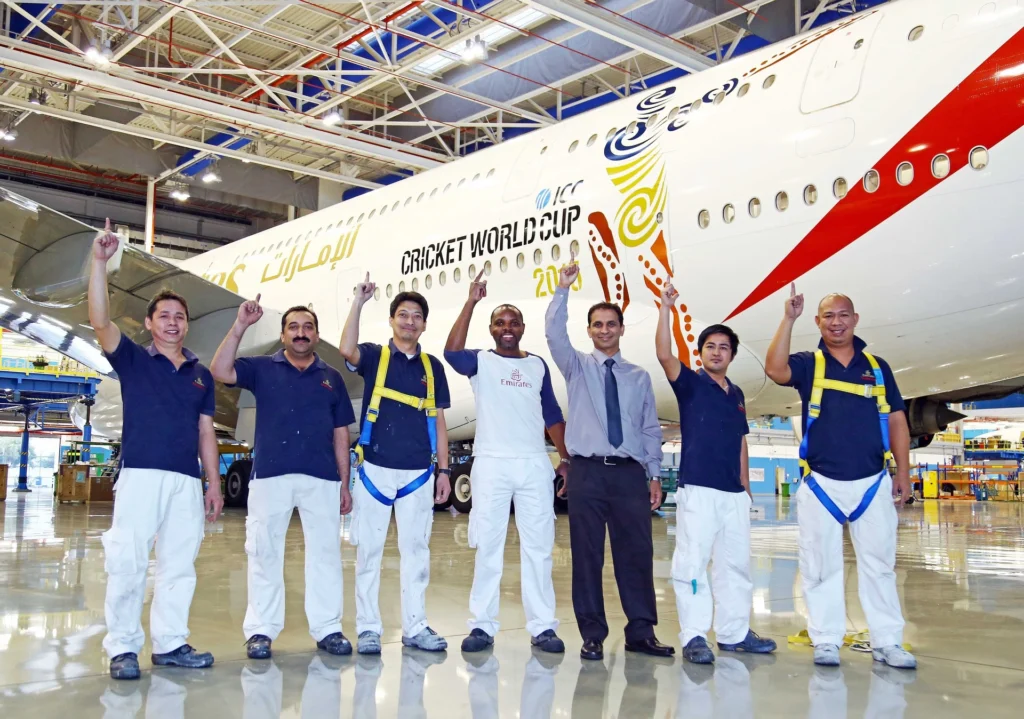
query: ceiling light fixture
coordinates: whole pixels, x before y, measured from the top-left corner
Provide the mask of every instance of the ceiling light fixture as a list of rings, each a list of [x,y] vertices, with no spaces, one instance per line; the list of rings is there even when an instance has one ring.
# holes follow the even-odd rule
[[[182,184],[180,185],[176,185],[170,190],[170,197],[180,202],[186,202],[190,197],[190,193],[187,185]]]
[[[8,125],[4,129],[0,130],[0,141],[9,142],[15,141],[18,135],[17,130],[12,127],[14,126]]]
[[[488,53],[488,48],[486,43],[481,39],[480,35],[476,35],[473,39],[467,39],[461,54],[463,62],[470,63],[480,62],[487,59]]]
[[[207,168],[200,178],[206,184],[221,182],[221,178],[217,170],[217,164],[215,159]]]
[[[91,44],[85,51],[85,57],[91,62],[98,66],[106,66],[111,62],[112,54],[109,41],[103,43],[100,47]]]
[[[44,90],[31,89],[28,98],[29,103],[37,105],[46,105],[48,100],[47,92]]]
[[[322,117],[323,124],[329,127],[339,125],[343,123],[343,118],[339,111],[335,110],[331,110]]]

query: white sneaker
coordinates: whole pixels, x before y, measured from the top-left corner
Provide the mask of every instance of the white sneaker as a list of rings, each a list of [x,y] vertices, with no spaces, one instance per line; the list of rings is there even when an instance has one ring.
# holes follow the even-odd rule
[[[822,644],[814,646],[814,664],[821,666],[840,666],[839,647],[834,644]]]
[[[380,635],[371,631],[365,631],[359,634],[357,642],[357,652],[362,655],[377,655],[381,654],[381,646]]]
[[[435,632],[430,627],[426,627],[419,633],[413,637],[402,636],[402,642],[404,646],[413,647],[426,651],[438,652],[446,650],[447,646],[446,640]]]
[[[903,669],[917,669],[917,662],[915,657],[898,645],[891,645],[872,649],[872,655],[875,662],[882,662],[891,667]]]

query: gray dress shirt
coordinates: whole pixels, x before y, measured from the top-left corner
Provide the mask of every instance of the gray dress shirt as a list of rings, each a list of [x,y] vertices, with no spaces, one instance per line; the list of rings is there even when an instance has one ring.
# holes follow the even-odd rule
[[[608,440],[605,394],[605,361],[610,357],[595,349],[590,353],[574,350],[567,331],[568,312],[567,305],[568,290],[558,287],[546,313],[545,329],[548,346],[553,360],[566,380],[568,393],[568,411],[566,420],[565,443],[570,454],[580,456],[613,456],[630,457],[643,465],[651,478],[660,477],[663,437],[657,415],[654,391],[649,373],[642,368],[623,359],[620,352],[612,357],[615,362],[612,368],[617,381],[623,437],[620,447],[613,447]]]

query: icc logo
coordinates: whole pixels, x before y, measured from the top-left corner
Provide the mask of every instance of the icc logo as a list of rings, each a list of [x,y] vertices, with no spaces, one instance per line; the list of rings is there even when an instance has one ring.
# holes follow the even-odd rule
[[[539,191],[537,195],[535,204],[537,209],[541,210],[546,208],[550,205],[565,204],[570,197],[574,196],[577,189],[584,181],[580,180],[557,187],[553,190],[545,188]]]

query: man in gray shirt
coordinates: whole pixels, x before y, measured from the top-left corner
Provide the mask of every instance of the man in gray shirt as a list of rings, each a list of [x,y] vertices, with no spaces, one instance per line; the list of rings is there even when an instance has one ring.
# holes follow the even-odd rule
[[[570,535],[573,564],[572,586],[573,604],[583,643],[581,658],[596,660],[603,659],[603,642],[609,633],[604,608],[603,577],[606,526],[610,538],[614,570],[622,605],[628,620],[625,630],[626,650],[671,657],[675,648],[661,644],[654,635],[657,616],[653,578],[652,508],[661,502],[660,476],[662,435],[657,415],[651,377],[644,369],[621,358],[619,344],[624,331],[622,310],[616,305],[602,302],[588,311],[588,334],[594,345],[592,353],[574,350],[567,331],[569,288],[578,275],[579,266],[573,261],[560,272],[559,285],[546,314],[546,338],[552,358],[565,378],[568,390],[568,415],[564,442],[572,459],[568,476]]]

